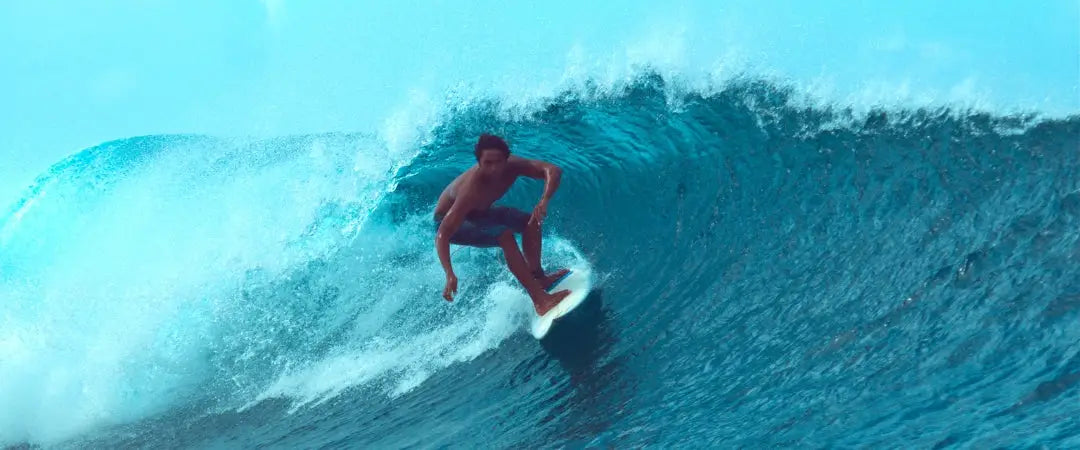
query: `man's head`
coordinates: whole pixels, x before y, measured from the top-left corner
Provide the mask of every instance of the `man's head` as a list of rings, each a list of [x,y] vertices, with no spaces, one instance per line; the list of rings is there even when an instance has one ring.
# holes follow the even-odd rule
[[[509,157],[510,152],[507,143],[501,138],[492,134],[483,133],[479,138],[475,146],[474,152],[479,165],[479,169],[482,176],[487,177],[497,176],[503,169]]]

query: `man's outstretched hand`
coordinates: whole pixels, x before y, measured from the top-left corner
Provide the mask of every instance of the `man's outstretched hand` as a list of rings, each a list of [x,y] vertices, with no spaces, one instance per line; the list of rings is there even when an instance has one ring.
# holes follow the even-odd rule
[[[456,294],[458,281],[456,275],[448,274],[446,280],[446,285],[443,293],[443,297],[447,302],[452,302],[454,294]]]
[[[537,204],[532,213],[529,223],[531,224],[542,225],[547,213],[547,201],[542,201]]]

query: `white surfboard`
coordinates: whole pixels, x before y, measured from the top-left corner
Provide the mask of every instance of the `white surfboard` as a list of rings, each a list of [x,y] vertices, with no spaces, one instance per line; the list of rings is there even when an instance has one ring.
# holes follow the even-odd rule
[[[591,288],[591,272],[586,268],[570,268],[570,273],[564,277],[548,290],[548,292],[557,292],[563,290],[570,290],[570,294],[557,305],[541,317],[532,310],[530,333],[537,339],[543,338],[547,333],[555,320],[565,315],[581,304],[588,294]]]

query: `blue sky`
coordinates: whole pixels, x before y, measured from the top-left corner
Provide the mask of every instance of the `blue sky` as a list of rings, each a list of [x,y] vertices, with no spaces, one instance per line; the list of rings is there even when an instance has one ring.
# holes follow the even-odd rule
[[[652,62],[679,73],[718,72],[739,66],[779,76],[840,102],[874,102],[895,97],[932,102],[972,102],[1002,110],[1021,108],[1055,115],[1080,113],[1080,2],[1075,0],[1017,1],[761,1],[609,2],[551,1],[522,6],[493,1],[364,2],[267,0],[205,1],[143,0],[104,0],[96,2],[1,2],[0,11],[0,204],[7,205],[39,174],[64,156],[108,140],[147,134],[174,133],[257,136],[333,131],[375,131],[420,126],[428,113],[443,101],[446,89],[458,87],[510,96],[543,93],[569,76],[618,77],[633,63]]]

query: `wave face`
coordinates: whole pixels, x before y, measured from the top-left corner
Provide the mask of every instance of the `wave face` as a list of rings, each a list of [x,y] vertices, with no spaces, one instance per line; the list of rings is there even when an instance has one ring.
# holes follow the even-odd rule
[[[813,446],[1080,446],[1075,418],[1080,415],[1080,270],[1080,118],[1047,120],[952,109],[883,109],[863,113],[801,101],[785,87],[759,79],[737,79],[711,91],[679,92],[658,76],[644,75],[618,91],[574,90],[526,112],[509,113],[498,101],[476,102],[450,110],[416,150],[396,151],[376,135],[316,135],[261,141],[233,141],[191,136],[152,136],[105,143],[54,166],[0,222],[0,405],[0,440],[72,447],[159,446],[539,446]],[[547,222],[545,260],[550,267],[588,262],[599,282],[585,305],[540,343],[525,333],[529,303],[493,251],[464,248],[453,253],[463,288],[452,305],[440,300],[442,274],[432,247],[431,207],[446,182],[471,162],[471,143],[486,130],[504,135],[518,154],[552,161],[566,170]],[[539,182],[523,182],[508,195],[506,203],[527,209],[539,194]]]

